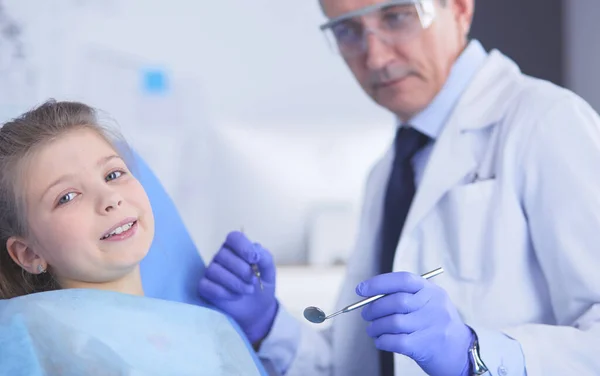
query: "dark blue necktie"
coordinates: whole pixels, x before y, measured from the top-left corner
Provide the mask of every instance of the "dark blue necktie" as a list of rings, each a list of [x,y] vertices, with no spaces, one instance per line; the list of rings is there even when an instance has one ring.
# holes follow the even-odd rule
[[[387,273],[392,271],[394,258],[400,235],[416,190],[414,172],[411,161],[415,154],[429,142],[430,138],[411,127],[402,126],[397,130],[395,141],[395,156],[385,196],[383,219],[381,234],[380,273]],[[381,376],[394,376],[393,359],[393,353],[380,350]]]

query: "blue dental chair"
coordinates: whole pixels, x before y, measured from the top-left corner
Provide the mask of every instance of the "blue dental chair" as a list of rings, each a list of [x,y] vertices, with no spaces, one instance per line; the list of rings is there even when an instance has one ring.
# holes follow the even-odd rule
[[[141,273],[144,290],[147,296],[155,298],[181,302],[196,305],[211,307],[199,297],[197,290],[198,283],[205,270],[205,264],[190,236],[172,200],[158,179],[139,154],[133,151],[133,172],[145,189],[149,197],[153,210],[155,221],[155,235],[153,243],[148,254],[141,264]],[[239,326],[233,319],[227,316],[234,327],[245,341],[248,349],[252,355],[261,374],[267,374],[261,362]]]
[[[149,197],[153,210],[155,222],[155,236],[150,251],[140,265],[144,290],[147,296],[162,299],[197,305],[206,305],[197,294],[197,285],[205,269],[205,265],[182,220],[172,200],[158,179],[139,154],[133,152],[134,161],[132,170],[145,189]]]

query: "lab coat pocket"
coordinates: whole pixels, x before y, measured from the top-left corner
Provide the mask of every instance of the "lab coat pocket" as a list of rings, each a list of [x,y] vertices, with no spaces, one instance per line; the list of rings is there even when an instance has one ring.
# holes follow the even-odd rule
[[[475,281],[480,279],[484,268],[485,256],[491,249],[489,230],[492,228],[491,223],[493,219],[493,195],[497,182],[493,179],[475,183],[458,186],[450,190],[444,198],[441,213],[441,218],[444,228],[447,248],[459,278],[469,281]]]

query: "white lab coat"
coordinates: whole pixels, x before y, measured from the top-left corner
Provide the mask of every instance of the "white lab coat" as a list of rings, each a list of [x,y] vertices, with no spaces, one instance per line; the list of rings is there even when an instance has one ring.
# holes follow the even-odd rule
[[[423,273],[442,265],[446,272],[433,280],[446,290],[465,321],[478,333],[483,358],[493,375],[522,375],[518,359],[522,351],[529,376],[556,375],[600,375],[600,118],[584,101],[572,93],[549,83],[523,75],[512,61],[493,50],[460,100],[436,142],[406,222],[394,262],[394,270]],[[335,317],[330,331],[323,334],[301,324],[297,353],[287,372],[287,376],[346,375],[379,375],[378,355],[359,311]],[[366,187],[363,210],[356,247],[350,259],[338,306],[342,307],[357,300],[354,286],[378,273],[378,233],[382,217],[384,193],[393,158],[391,147],[370,173]],[[399,376],[425,374],[411,359],[395,354],[395,374]],[[509,353],[495,355],[499,342],[507,342],[507,335],[521,343]],[[273,329],[290,322],[283,310]]]

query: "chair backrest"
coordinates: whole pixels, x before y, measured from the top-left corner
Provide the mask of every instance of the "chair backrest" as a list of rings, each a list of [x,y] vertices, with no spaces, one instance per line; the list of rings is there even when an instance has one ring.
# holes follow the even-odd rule
[[[141,183],[146,191],[153,209],[155,224],[155,236],[149,253],[141,263],[141,274],[145,295],[155,298],[181,302],[195,305],[199,305],[215,309],[212,305],[208,304],[201,299],[197,291],[198,283],[205,270],[205,264],[187,230],[172,200],[156,176],[140,155],[133,150],[132,172]],[[261,375],[268,375],[263,365],[239,326],[230,316],[225,314],[233,327],[241,336]]]
[[[153,210],[155,222],[155,236],[149,253],[141,263],[141,272],[144,290],[147,296],[156,298],[193,304],[206,305],[197,294],[197,285],[205,269],[205,265],[178,212],[172,200],[154,173],[141,157],[134,150],[133,157],[132,172],[142,184],[148,194]]]

